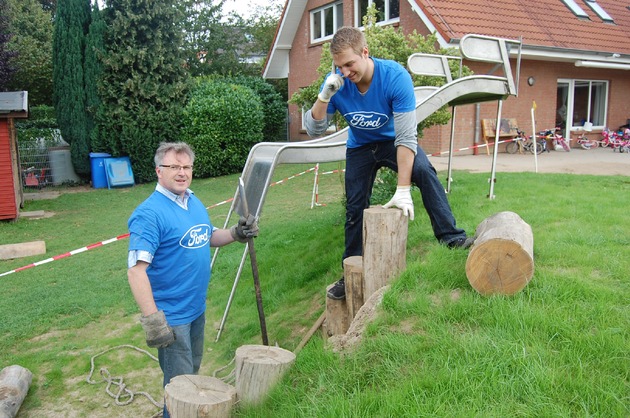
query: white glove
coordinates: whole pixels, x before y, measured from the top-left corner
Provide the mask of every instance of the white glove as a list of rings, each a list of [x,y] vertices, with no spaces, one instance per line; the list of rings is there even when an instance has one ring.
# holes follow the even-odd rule
[[[328,103],[330,99],[342,86],[344,82],[342,77],[338,74],[330,74],[326,79],[322,91],[318,95],[318,99],[323,102]]]
[[[414,220],[414,209],[413,202],[411,196],[411,186],[398,186],[394,195],[388,203],[383,206],[383,208],[389,208],[394,206],[400,208],[405,216],[409,216],[412,221]]]

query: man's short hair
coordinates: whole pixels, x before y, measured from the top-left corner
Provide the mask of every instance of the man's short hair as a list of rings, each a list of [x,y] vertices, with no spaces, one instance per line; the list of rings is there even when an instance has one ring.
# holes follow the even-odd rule
[[[183,142],[161,142],[157,150],[154,158],[155,166],[157,167],[161,165],[163,161],[164,157],[168,152],[173,151],[177,154],[185,154],[190,157],[191,163],[194,163],[195,155],[191,147],[187,143]]]
[[[345,26],[338,29],[334,35],[330,47],[330,53],[333,55],[343,52],[346,48],[351,48],[356,54],[361,55],[365,47],[367,47],[367,42],[363,32],[357,28],[353,27]]]

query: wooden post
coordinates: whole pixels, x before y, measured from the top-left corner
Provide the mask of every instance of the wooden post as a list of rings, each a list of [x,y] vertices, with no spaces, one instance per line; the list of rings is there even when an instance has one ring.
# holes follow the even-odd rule
[[[346,303],[348,311],[348,318],[350,323],[355,318],[356,314],[364,303],[363,292],[364,281],[363,274],[363,258],[360,256],[351,256],[343,260],[346,295]]]
[[[0,418],[12,418],[16,416],[21,405],[27,394],[30,385],[32,381],[32,374],[29,370],[18,365],[13,365],[5,368],[0,371]]]
[[[173,378],[165,387],[165,402],[171,418],[230,418],[237,397],[235,388],[214,377],[195,375],[180,375]]]
[[[279,347],[259,345],[245,345],[238,348],[235,355],[235,369],[236,389],[238,400],[246,404],[255,404],[263,400],[268,393],[294,362],[296,357],[294,353]]]
[[[326,297],[326,319],[324,323],[324,336],[329,337],[335,335],[343,334],[348,330],[350,322],[348,314],[347,299],[336,300]],[[326,292],[335,285],[333,283],[326,288]]]
[[[476,239],[467,258],[466,267],[466,272],[470,285],[481,294],[485,295],[498,294],[511,295],[523,289],[530,281],[534,272],[533,243],[533,235],[531,227],[520,218],[516,213],[505,211],[495,214],[485,219],[478,227],[476,231]]]
[[[364,285],[363,298],[367,299],[377,290],[389,283],[391,278],[397,275],[406,268],[406,247],[408,231],[408,217],[403,215],[402,210],[395,208],[384,209],[380,206],[375,206],[364,210],[363,231],[363,263]]]

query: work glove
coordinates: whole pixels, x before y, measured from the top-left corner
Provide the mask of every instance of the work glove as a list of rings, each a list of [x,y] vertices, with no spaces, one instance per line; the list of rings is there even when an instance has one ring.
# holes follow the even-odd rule
[[[258,232],[259,230],[256,218],[251,214],[246,217],[240,217],[238,223],[230,228],[230,233],[234,240],[244,243],[249,239],[258,236]]]
[[[330,99],[342,86],[344,82],[342,77],[338,74],[330,74],[326,79],[322,91],[318,95],[318,99],[323,102],[328,103]]]
[[[412,221],[414,220],[414,209],[413,202],[411,196],[411,186],[398,186],[394,195],[388,203],[383,206],[383,208],[397,207],[402,209],[404,215],[409,216]]]
[[[141,316],[140,321],[146,334],[146,342],[149,347],[156,348],[165,348],[174,342],[176,338],[173,329],[168,324],[163,311],[161,310],[147,316]]]

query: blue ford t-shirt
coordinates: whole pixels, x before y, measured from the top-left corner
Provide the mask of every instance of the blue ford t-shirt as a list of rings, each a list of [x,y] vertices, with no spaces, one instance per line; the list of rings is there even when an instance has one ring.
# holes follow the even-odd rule
[[[327,114],[333,114],[337,109],[345,119],[350,127],[347,148],[354,148],[371,143],[377,142],[390,141],[395,138],[394,123],[394,112],[401,113],[414,111],[416,106],[413,83],[410,75],[406,69],[394,61],[371,58],[374,63],[374,72],[372,81],[367,92],[361,93],[355,84],[346,80],[341,88],[331,99],[327,108]]]
[[[173,326],[190,323],[205,311],[207,290],[211,275],[210,264],[211,257],[210,240],[213,228],[204,205],[192,194],[188,201],[188,209],[184,209],[161,193],[156,191],[135,209],[128,222],[130,235],[129,250],[147,251],[153,255],[153,259],[147,270],[157,308],[165,312],[168,323]]]

